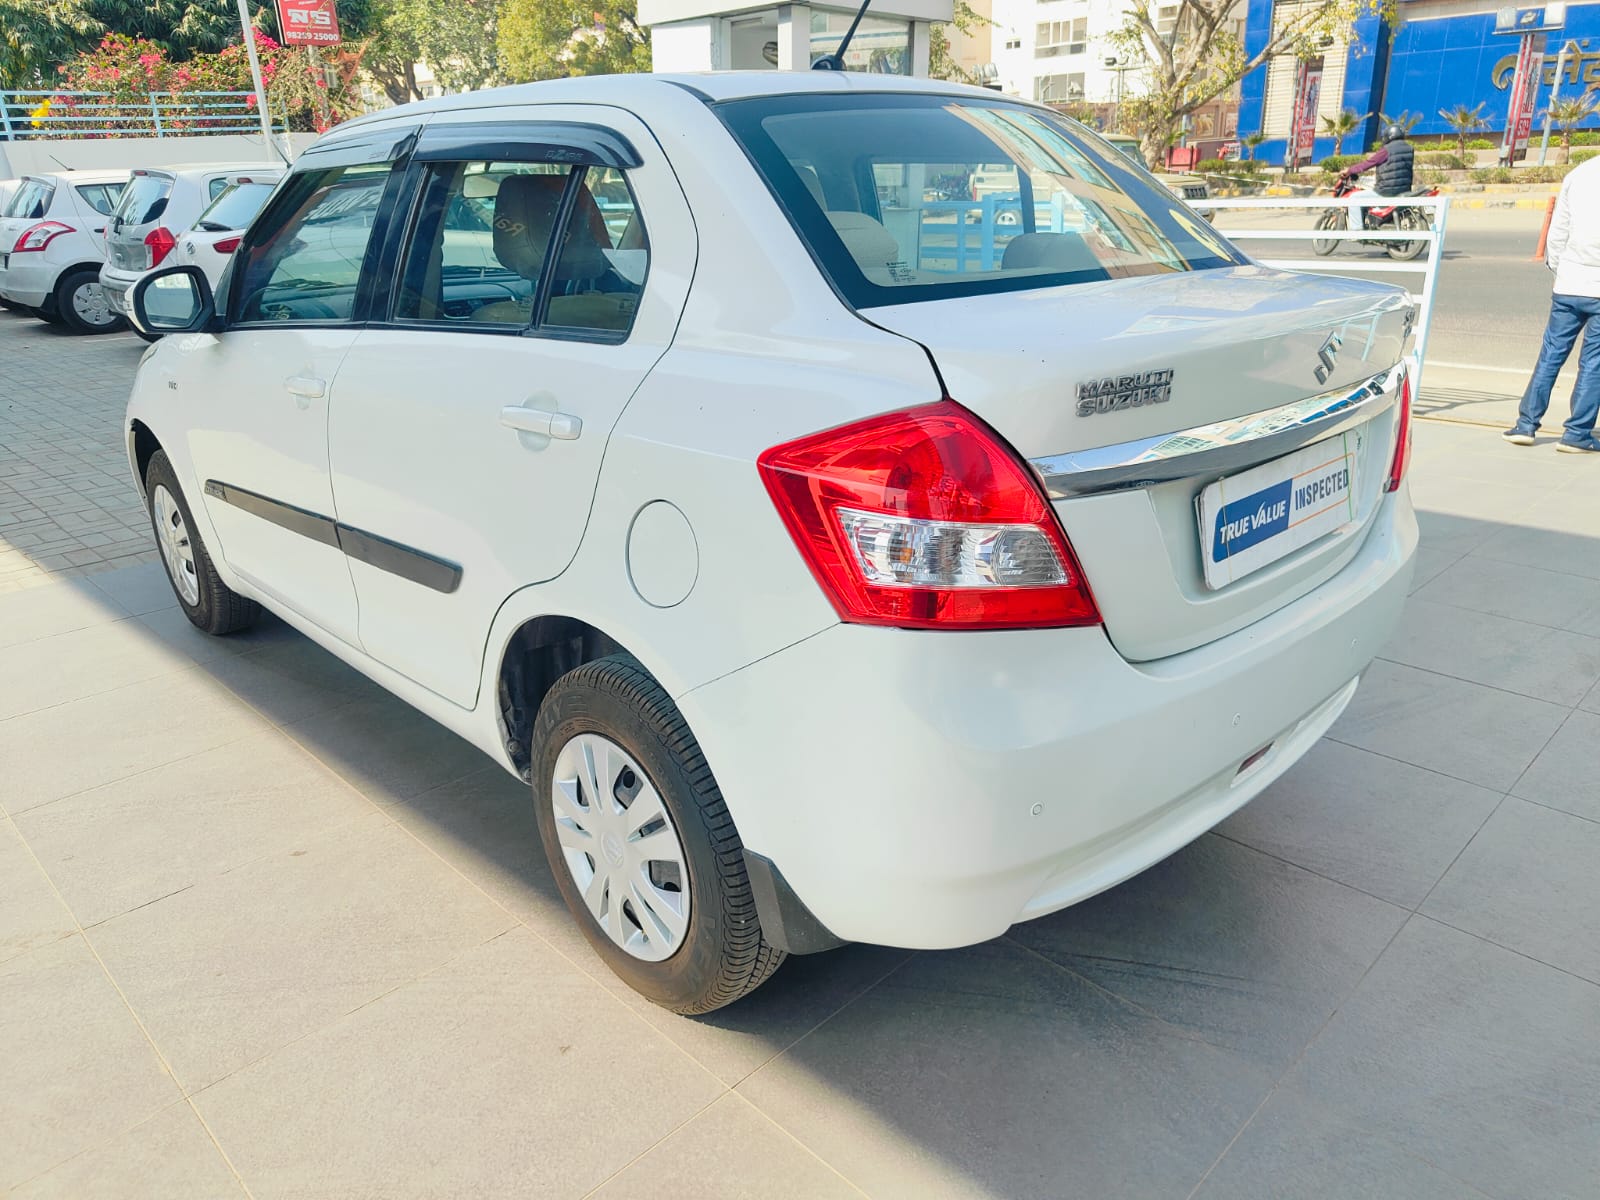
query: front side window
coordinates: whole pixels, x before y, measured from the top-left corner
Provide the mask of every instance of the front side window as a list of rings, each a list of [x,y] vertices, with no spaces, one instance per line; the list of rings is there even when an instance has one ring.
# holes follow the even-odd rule
[[[79,185],[75,188],[80,196],[95,211],[108,217],[114,210],[125,186],[122,182],[101,184]]]
[[[243,248],[233,292],[232,322],[339,322],[352,318],[357,289],[382,197],[394,165],[386,162],[305,171],[289,179],[267,225]]]
[[[741,100],[718,105],[718,114],[752,159],[836,290],[855,308],[1235,265],[1246,259],[1142,171],[1089,131],[1051,112],[1001,100],[891,94],[840,96],[811,94]]]
[[[644,230],[625,177],[613,169],[546,163],[474,162],[430,163],[417,216],[402,262],[394,320],[515,331],[535,328],[617,337],[630,329],[649,260]],[[565,211],[564,232],[556,232]]]
[[[4,215],[8,217],[31,219],[41,219],[45,217],[49,209],[54,193],[54,186],[50,181],[30,178],[25,180],[9,204]]]

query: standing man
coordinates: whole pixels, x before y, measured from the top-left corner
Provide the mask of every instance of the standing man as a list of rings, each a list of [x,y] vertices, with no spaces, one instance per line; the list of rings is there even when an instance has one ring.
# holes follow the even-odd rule
[[[1593,435],[1600,404],[1600,157],[1583,163],[1567,175],[1559,193],[1548,236],[1546,262],[1555,273],[1551,309],[1537,363],[1521,402],[1518,422],[1502,436],[1514,445],[1532,445],[1549,402],[1554,382],[1571,353],[1581,329],[1585,330],[1578,375],[1571,398],[1572,411],[1557,449],[1566,453],[1600,452],[1600,442]]]
[[[1405,138],[1404,131],[1396,124],[1391,123],[1383,131],[1382,144],[1370,157],[1341,171],[1341,176],[1353,178],[1363,172],[1376,169],[1372,187],[1349,195],[1351,217],[1350,228],[1358,230],[1364,228],[1364,203],[1379,197],[1389,198],[1403,196],[1410,192],[1414,185],[1414,148]]]

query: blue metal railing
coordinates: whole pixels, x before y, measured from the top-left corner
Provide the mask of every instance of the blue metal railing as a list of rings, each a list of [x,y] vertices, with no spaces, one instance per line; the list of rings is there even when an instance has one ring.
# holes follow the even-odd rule
[[[918,254],[919,268],[940,273],[959,273],[971,270],[993,270],[998,268],[1006,246],[1012,238],[1024,232],[1021,197],[1015,193],[997,193],[972,201],[925,201],[921,207]],[[1067,228],[1065,198],[1059,192],[1051,201],[1035,204],[1035,231],[1061,233]]]
[[[31,138],[171,137],[204,134],[259,134],[260,128],[252,91],[156,92],[121,99],[109,93],[39,90],[0,90],[0,141]],[[283,132],[286,126],[281,116],[273,121],[274,131]]]

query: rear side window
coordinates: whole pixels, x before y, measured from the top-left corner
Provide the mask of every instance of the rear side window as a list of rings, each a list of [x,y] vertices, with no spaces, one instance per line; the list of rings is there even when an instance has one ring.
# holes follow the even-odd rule
[[[77,185],[75,189],[80,197],[98,213],[109,216],[115,209],[125,185],[124,183],[106,183],[102,184]]]
[[[195,222],[195,227],[204,231],[219,232],[246,228],[260,210],[274,189],[275,184],[250,182],[238,184],[221,192]]]
[[[128,225],[145,225],[158,220],[165,211],[173,181],[170,176],[136,173],[125,187],[113,214],[120,223]]]
[[[207,190],[207,199],[208,203],[216,200],[228,187],[230,181],[224,177],[220,177],[209,180]]]
[[[26,179],[9,204],[4,215],[8,217],[31,219],[41,219],[45,217],[49,209],[54,193],[54,184],[47,180],[33,179]]]
[[[1245,261],[1219,236],[1108,144],[1050,111],[1003,101],[938,95],[790,95],[720,104],[717,113],[746,150],[834,287],[852,306],[863,307],[1233,265]]]
[[[400,322],[449,323],[517,331],[533,328],[620,340],[631,327],[648,264],[648,248],[637,207],[623,173],[612,169],[548,163],[503,163],[480,161],[430,163],[415,224],[404,254],[394,316]]]
[[[231,317],[234,322],[337,322],[351,319],[357,289],[380,204],[394,164],[385,162],[308,171],[295,175],[284,186],[283,202],[274,205],[273,219],[240,251],[239,276],[231,292],[236,302]]]

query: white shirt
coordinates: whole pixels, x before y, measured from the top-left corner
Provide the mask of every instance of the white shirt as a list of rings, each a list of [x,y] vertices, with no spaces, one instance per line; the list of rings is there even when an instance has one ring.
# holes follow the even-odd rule
[[[1600,155],[1580,165],[1568,174],[1560,190],[1548,237],[1546,262],[1556,273],[1553,291],[1557,294],[1600,297]]]

